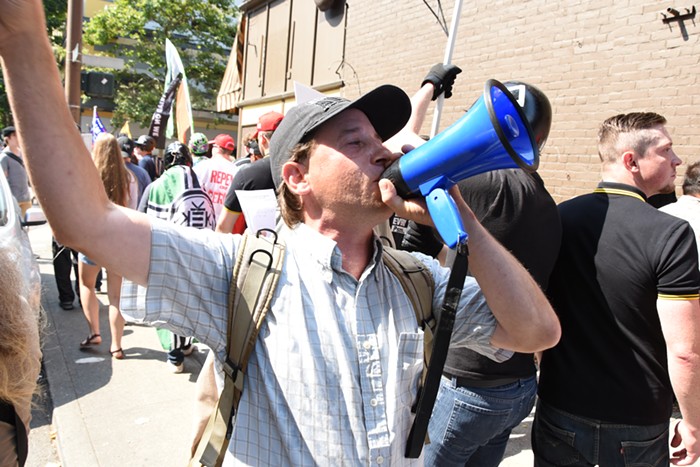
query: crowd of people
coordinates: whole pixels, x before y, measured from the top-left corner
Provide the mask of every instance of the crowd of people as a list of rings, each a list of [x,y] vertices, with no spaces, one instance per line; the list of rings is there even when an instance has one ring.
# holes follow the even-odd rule
[[[81,347],[89,349],[102,343],[95,292],[98,270],[106,269],[113,358],[129,358],[128,347],[122,348],[123,318],[160,325],[170,367],[179,373],[195,338],[210,347],[210,366],[201,371],[202,390],[215,399],[223,384],[223,370],[236,372],[226,360],[232,273],[241,244],[245,221],[240,190],[275,190],[281,220],[275,230],[286,251],[277,283],[245,370],[245,385],[222,457],[227,465],[500,465],[510,433],[536,405],[531,439],[536,466],[692,465],[700,456],[700,274],[695,226],[700,216],[700,167],[689,164],[680,201],[657,210],[647,199],[674,192],[679,159],[663,116],[649,111],[613,115],[600,124],[598,143],[602,182],[589,193],[556,205],[537,172],[501,168],[463,180],[448,190],[459,217],[469,234],[468,276],[454,285],[447,251],[422,198],[403,199],[383,173],[405,152],[425,141],[418,135],[429,101],[450,95],[460,68],[439,64],[431,68],[412,99],[397,86],[383,85],[354,100],[325,96],[296,104],[284,114],[263,114],[237,162],[233,137],[223,134],[210,141],[192,134],[189,147],[176,141],[166,148],[160,173],[153,138],[101,135],[90,157],[69,116],[49,42],[43,32],[41,2],[0,0],[0,54],[16,126],[2,130],[6,148],[0,160],[8,178],[20,179],[14,171],[28,167],[33,187],[50,223],[57,244],[77,252],[80,299],[90,330]],[[405,449],[422,380],[424,339],[432,329],[417,321],[410,296],[382,259],[392,247],[407,250],[434,282],[429,294],[437,323],[450,304],[456,316],[428,431],[429,441],[417,457],[406,458]],[[552,120],[551,102],[535,85],[515,81],[503,83],[517,99],[539,151],[545,146]],[[0,391],[0,447],[16,438],[15,454],[24,448],[12,427],[25,423],[26,397],[31,388],[26,371],[16,391]],[[671,426],[669,422],[675,405],[682,416]],[[0,371],[0,390],[13,375]],[[378,226],[394,230],[394,235],[378,235]],[[36,349],[25,348],[23,357],[31,359]]]

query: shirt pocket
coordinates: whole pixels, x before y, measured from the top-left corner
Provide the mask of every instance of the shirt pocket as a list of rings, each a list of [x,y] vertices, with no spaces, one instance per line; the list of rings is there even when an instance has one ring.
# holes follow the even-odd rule
[[[424,337],[423,330],[416,332],[404,332],[399,334],[397,349],[396,368],[396,386],[395,390],[400,404],[411,407],[415,401],[417,395],[423,368]]]

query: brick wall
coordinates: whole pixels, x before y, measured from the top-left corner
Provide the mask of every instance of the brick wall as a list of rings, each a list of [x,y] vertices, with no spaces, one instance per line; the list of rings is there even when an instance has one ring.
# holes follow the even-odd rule
[[[602,120],[617,113],[633,111],[653,111],[666,115],[677,153],[683,160],[692,162],[700,158],[700,19],[685,21],[685,38],[678,23],[663,24],[661,14],[670,5],[683,13],[694,4],[634,0],[606,1],[474,0],[463,3],[453,60],[465,71],[457,79],[454,96],[446,101],[441,120],[441,130],[453,122],[481,95],[485,81],[490,78],[501,80],[518,79],[537,85],[547,94],[553,106],[554,116],[552,130],[541,161],[540,172],[555,200],[561,201],[590,190],[599,181],[599,163],[595,143],[597,128]],[[430,66],[443,59],[447,37],[426,5],[438,8],[438,0],[347,0],[348,7],[345,66],[341,70],[346,86],[344,93],[350,99],[383,83],[397,84],[411,94],[419,85]],[[441,0],[449,29],[454,1]],[[429,134],[433,112],[431,107],[423,132]],[[680,186],[685,167],[681,165],[677,181]]]

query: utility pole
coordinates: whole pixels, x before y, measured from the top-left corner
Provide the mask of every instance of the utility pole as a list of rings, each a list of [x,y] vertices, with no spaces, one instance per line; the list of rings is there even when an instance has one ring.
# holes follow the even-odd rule
[[[82,38],[83,0],[68,0],[66,57],[65,66],[65,83],[64,83],[66,99],[72,116],[76,124],[80,125],[81,83],[82,56],[81,52]]]

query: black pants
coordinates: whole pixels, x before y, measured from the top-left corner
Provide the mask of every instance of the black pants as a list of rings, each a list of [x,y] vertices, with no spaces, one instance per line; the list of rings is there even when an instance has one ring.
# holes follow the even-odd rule
[[[54,274],[59,296],[59,302],[73,302],[76,296],[80,297],[79,290],[78,259],[78,252],[59,244],[52,235],[52,247]],[[102,270],[98,274],[96,282],[96,288],[100,288],[102,279]],[[75,283],[74,288],[71,279],[71,271],[72,269],[75,277]]]

